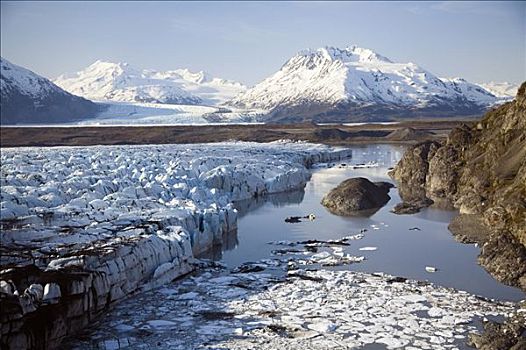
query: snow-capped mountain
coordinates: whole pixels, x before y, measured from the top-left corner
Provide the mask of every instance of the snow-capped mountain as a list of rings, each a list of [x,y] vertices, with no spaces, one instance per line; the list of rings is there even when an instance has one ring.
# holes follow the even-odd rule
[[[75,96],[63,90],[47,79],[12,63],[0,57],[0,91],[1,103],[0,114],[1,124],[38,123],[64,122],[82,119],[93,116],[102,108],[81,97]]]
[[[513,99],[517,94],[519,86],[518,84],[513,84],[506,82],[490,82],[486,83],[480,83],[476,84],[498,97]]]
[[[330,47],[302,51],[285,63],[280,70],[252,88],[232,99],[228,104],[243,108],[258,108],[268,110],[266,121],[293,121],[304,120],[327,121],[348,121],[360,119],[388,119],[392,117],[468,115],[479,114],[498,101],[498,98],[478,85],[472,84],[462,79],[442,79],[413,63],[397,63],[368,49],[351,46],[344,49]]]
[[[57,85],[70,92],[90,99],[102,101],[139,102],[170,104],[203,105],[217,105],[230,99],[234,96],[246,90],[245,86],[236,82],[212,77],[204,72],[193,73],[186,69],[178,69],[164,72],[146,69],[137,69],[126,63],[118,63],[97,61],[81,71],[71,75],[63,75],[54,80]]]

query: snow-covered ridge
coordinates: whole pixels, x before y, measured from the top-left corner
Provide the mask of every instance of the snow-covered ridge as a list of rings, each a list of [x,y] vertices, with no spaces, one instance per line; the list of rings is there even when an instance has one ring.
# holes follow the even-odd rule
[[[340,60],[344,62],[363,62],[380,61],[389,63],[393,63],[388,58],[380,55],[369,49],[361,48],[353,45],[343,49],[327,46],[327,47],[316,49],[308,49],[300,51],[295,57],[301,56],[306,57],[311,57],[320,56],[330,60]]]
[[[15,88],[24,94],[36,98],[40,98],[53,93],[66,94],[65,92],[47,79],[38,75],[27,69],[13,64],[4,58],[0,58],[0,74],[1,72],[0,86],[3,96],[4,92]]]
[[[276,108],[286,106],[299,106],[307,104],[323,104],[327,105],[348,104],[355,106],[363,106],[380,105],[406,109],[427,108],[448,105],[465,108],[486,107],[498,102],[498,98],[478,85],[472,84],[462,79],[449,80],[443,79],[413,63],[401,63],[395,62],[371,50],[352,46],[343,49],[328,47],[300,52],[285,63],[280,70],[252,88],[233,99],[230,103],[235,106],[250,108],[262,108],[270,111]]]
[[[186,69],[180,69],[165,71],[159,71],[148,69],[140,69],[133,67],[127,63],[115,62],[96,61],[95,63],[76,73],[59,76],[54,82],[66,90],[84,97],[94,100],[103,100],[127,102],[143,102],[197,105],[195,104],[214,105],[222,103],[246,89],[244,85],[237,82],[213,77],[204,71],[192,72]]]
[[[506,82],[492,82],[494,81],[486,83],[479,83],[477,84],[486,90],[491,92],[493,94],[498,97],[507,98],[513,99],[517,94],[518,89],[520,84],[513,84]]]
[[[350,156],[350,150],[306,143],[281,141],[265,144],[236,142],[211,144],[147,146],[30,148],[3,149],[1,156],[2,177],[1,182],[1,265],[35,266],[38,272],[28,287],[10,282],[11,269],[0,271],[0,288],[22,312],[13,313],[13,317],[2,321],[2,339],[19,347],[21,343],[36,347],[37,338],[23,334],[24,315],[38,311],[41,305],[59,305],[56,323],[46,325],[55,339],[45,339],[49,346],[65,335],[64,323],[73,331],[86,324],[91,316],[132,293],[157,286],[193,270],[193,256],[222,243],[223,235],[237,228],[237,213],[230,201],[295,189],[304,185],[311,175],[307,168],[314,163],[336,160]],[[60,310],[69,310],[62,315]]]
[[[15,65],[0,56],[0,95],[2,105],[0,111],[1,123],[6,124],[46,122],[52,121],[60,122],[84,118],[95,114],[98,109],[96,105],[89,101],[65,91],[47,79],[25,68]]]

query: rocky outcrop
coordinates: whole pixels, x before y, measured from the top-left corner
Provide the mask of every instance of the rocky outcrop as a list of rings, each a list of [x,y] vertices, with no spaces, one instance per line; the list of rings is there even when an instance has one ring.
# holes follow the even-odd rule
[[[404,214],[411,214],[417,212],[423,207],[431,205],[433,201],[426,197],[426,189],[425,187],[430,161],[440,147],[440,143],[436,141],[424,141],[408,149],[398,164],[389,174],[393,178],[397,181],[399,193],[403,202],[397,205],[393,210],[395,213]]]
[[[526,349],[526,337],[524,333],[526,330],[526,315],[522,312],[514,311],[503,323],[488,320],[484,322],[482,334],[473,333],[469,335],[468,345],[481,350],[519,350]],[[526,307],[526,302],[522,302],[522,308]]]
[[[469,241],[476,241],[483,246],[478,261],[500,281],[526,290],[526,83],[522,83],[515,100],[492,110],[486,114],[480,122],[462,126],[453,130],[445,142],[424,142],[410,148],[390,175],[398,182],[401,196],[404,201],[433,201],[436,205],[453,206],[459,209],[461,215],[474,215],[489,230],[489,234],[478,234],[469,233]],[[456,225],[454,232],[465,238],[461,225]]]
[[[321,204],[325,206],[329,211],[337,215],[345,216],[358,214],[366,210],[376,209],[381,207],[387,203],[391,198],[388,194],[389,190],[393,185],[386,182],[380,182],[374,183],[365,178],[358,177],[345,180],[332,190],[322,199]]]

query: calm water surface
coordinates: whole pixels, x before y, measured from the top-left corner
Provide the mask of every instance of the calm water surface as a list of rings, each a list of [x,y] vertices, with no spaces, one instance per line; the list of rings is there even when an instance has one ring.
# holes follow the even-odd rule
[[[396,188],[390,191],[391,200],[380,210],[368,217],[341,217],[329,213],[320,203],[323,196],[342,181],[350,177],[364,176],[372,181],[392,181],[387,175],[388,168],[394,166],[403,154],[402,146],[378,145],[353,147],[353,157],[349,164],[366,163],[370,161],[378,162],[379,167],[363,169],[341,168],[337,167],[316,169],[304,190],[269,196],[261,199],[237,203],[240,213],[237,235],[230,236],[221,251],[216,251],[214,256],[232,268],[246,262],[270,257],[272,249],[281,248],[267,243],[275,240],[337,239],[350,234],[359,233],[362,228],[367,228],[363,240],[353,241],[346,251],[354,255],[366,256],[365,262],[336,268],[370,272],[383,272],[412,279],[427,280],[448,287],[452,287],[488,297],[506,300],[522,300],[525,295],[520,290],[500,284],[476,263],[479,248],[472,244],[463,244],[456,242],[446,227],[457,212],[428,208],[415,215],[397,215],[389,212],[400,199]],[[312,213],[316,215],[316,220],[292,224],[283,222],[287,216],[303,216]],[[439,270],[434,273],[426,273],[425,266],[434,266]],[[377,247],[377,251],[358,251],[365,246]],[[421,231],[408,229],[418,227]]]

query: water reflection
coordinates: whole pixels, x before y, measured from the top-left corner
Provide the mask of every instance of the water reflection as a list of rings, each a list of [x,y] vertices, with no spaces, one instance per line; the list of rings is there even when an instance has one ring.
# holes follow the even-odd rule
[[[266,205],[271,205],[276,208],[278,208],[293,204],[299,204],[303,201],[305,194],[304,187],[297,190],[279,193],[268,194],[266,195],[251,199],[243,200],[234,202],[234,206],[238,211],[238,219],[240,219],[249,213],[254,211]],[[216,244],[210,249],[198,255],[198,257],[218,261],[223,259],[224,252],[233,250],[238,247],[239,242],[238,237],[238,230],[233,230],[233,231],[223,234],[222,244]]]
[[[238,211],[238,218],[241,218],[250,212],[255,210],[269,203],[278,208],[291,204],[298,204],[302,202],[304,198],[305,194],[305,187],[297,190],[284,192],[280,193],[275,193],[269,194],[252,199],[243,200],[234,202],[234,206]]]
[[[331,214],[345,217],[354,218],[368,218],[372,216],[382,208],[384,206],[380,206],[382,207],[379,207],[363,210],[348,212],[344,214],[338,211],[331,210],[330,208],[326,208]],[[383,205],[387,204],[387,202]]]
[[[238,230],[233,230],[223,234],[222,239],[222,243],[214,245],[211,249],[201,253],[197,256],[198,258],[207,259],[218,261],[223,258],[223,253],[234,249],[239,245],[238,236]]]

